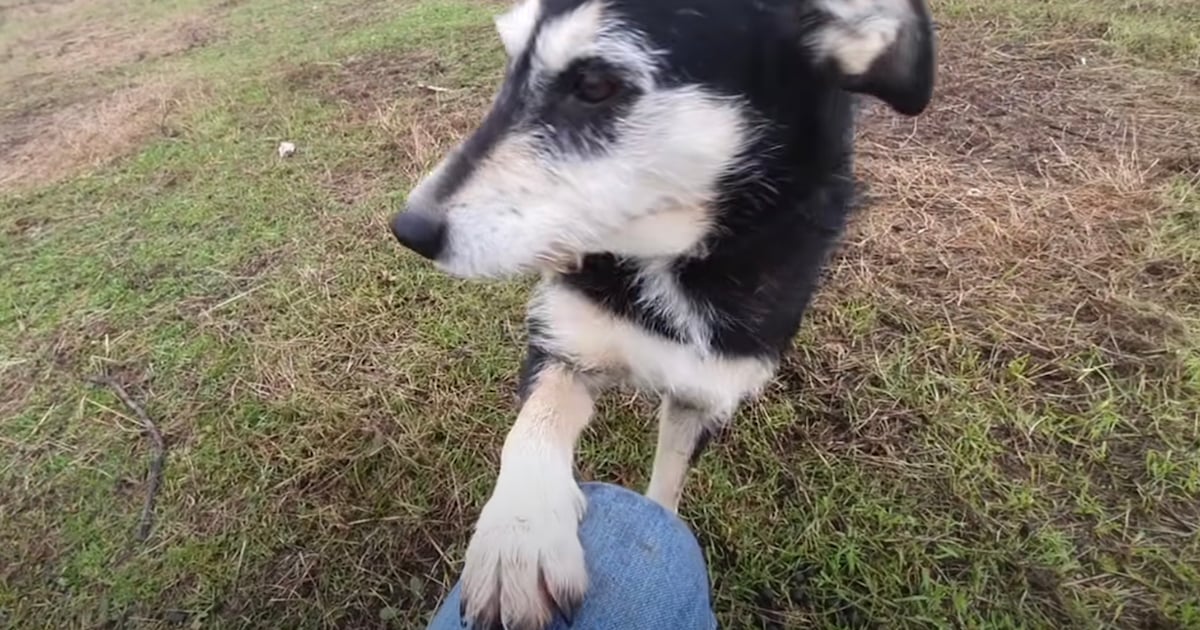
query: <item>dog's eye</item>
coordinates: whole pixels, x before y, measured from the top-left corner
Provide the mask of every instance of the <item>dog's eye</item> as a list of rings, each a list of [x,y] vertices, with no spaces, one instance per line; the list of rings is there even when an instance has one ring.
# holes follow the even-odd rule
[[[617,78],[608,73],[593,69],[589,69],[581,72],[574,86],[573,93],[576,98],[588,104],[600,104],[616,96],[620,90],[621,84]]]

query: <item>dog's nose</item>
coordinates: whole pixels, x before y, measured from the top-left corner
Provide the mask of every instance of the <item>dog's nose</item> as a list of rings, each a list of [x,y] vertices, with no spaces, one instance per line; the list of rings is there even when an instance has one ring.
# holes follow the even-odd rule
[[[404,211],[394,216],[391,221],[391,230],[401,244],[428,259],[433,260],[439,255],[445,243],[446,223],[442,218],[418,211]]]

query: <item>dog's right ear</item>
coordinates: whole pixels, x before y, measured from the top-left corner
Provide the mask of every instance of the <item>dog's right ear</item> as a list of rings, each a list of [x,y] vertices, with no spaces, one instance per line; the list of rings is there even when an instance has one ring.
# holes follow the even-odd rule
[[[823,64],[836,74],[845,89],[872,95],[884,101],[897,111],[909,116],[921,113],[931,101],[935,75],[935,47],[932,21],[925,0],[813,0],[799,18],[805,23],[803,43],[815,54],[818,64]]]

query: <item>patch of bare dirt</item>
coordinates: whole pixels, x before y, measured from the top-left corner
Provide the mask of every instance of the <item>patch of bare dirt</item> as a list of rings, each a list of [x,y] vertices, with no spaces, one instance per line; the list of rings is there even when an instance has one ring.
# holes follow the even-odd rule
[[[943,39],[936,105],[918,120],[916,127],[893,123],[887,131],[869,126],[868,140],[883,134],[887,144],[918,145],[992,168],[999,167],[1051,181],[1087,179],[1096,174],[1080,162],[1119,158],[1120,149],[1154,148],[1145,165],[1155,162],[1167,168],[1180,168],[1200,157],[1200,121],[1194,114],[1198,98],[1194,87],[1185,78],[1137,68],[1109,59],[1096,42],[1069,38],[1020,45],[978,29],[950,28]],[[884,121],[876,115],[872,120],[881,127]]]
[[[13,20],[33,17],[44,19],[67,13],[87,4],[90,0],[11,0],[0,4],[0,24],[7,20]]]
[[[113,91],[96,98],[33,112],[5,121],[0,129],[0,190],[28,185],[54,182],[79,171],[100,166],[135,149],[164,128],[166,118],[178,102],[179,88],[165,81],[157,81],[134,85]]]
[[[85,2],[78,0],[22,0],[0,7],[0,19],[10,23],[0,51],[0,190],[51,182],[123,156],[159,131],[181,92],[174,77],[162,76],[113,89],[104,72],[138,62],[163,58],[205,46],[220,35],[218,15],[212,11],[192,12],[145,24],[125,17],[120,0]]]
[[[0,57],[15,68],[24,68],[45,74],[91,74],[130,63],[171,56],[204,46],[218,37],[220,31],[211,16],[191,15],[156,25],[146,25],[116,22],[109,20],[90,20],[47,32],[33,27],[28,34],[13,41],[0,53]]]

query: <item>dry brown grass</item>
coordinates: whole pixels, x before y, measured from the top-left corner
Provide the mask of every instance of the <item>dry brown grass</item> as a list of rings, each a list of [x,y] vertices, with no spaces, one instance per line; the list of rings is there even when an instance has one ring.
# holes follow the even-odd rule
[[[210,11],[168,16],[153,22],[128,18],[122,0],[86,3],[69,0],[61,2],[25,2],[4,7],[0,48],[0,182],[0,190],[56,182],[87,169],[104,165],[136,148],[160,130],[182,93],[183,78],[161,73],[131,82],[116,78],[114,73],[134,64],[180,54],[211,43],[220,35],[219,14]]]
[[[37,20],[42,21],[51,20],[78,12],[83,7],[89,5],[89,0],[6,0],[0,3],[0,26],[7,21],[28,21]]]
[[[26,114],[3,122],[4,139],[0,143],[0,190],[34,184],[51,183],[87,169],[99,167],[142,146],[147,139],[165,130],[167,118],[175,107],[182,92],[179,86],[164,80],[149,82],[118,89],[93,99],[69,104],[60,108]]]
[[[201,12],[172,16],[150,24],[134,19],[121,19],[112,15],[90,16],[85,9],[105,8],[110,13],[120,13],[121,0],[106,0],[102,3],[34,3],[6,11],[3,18],[11,23],[14,34],[0,41],[0,80],[10,85],[19,85],[18,79],[37,80],[94,74],[134,62],[146,61],[174,55],[207,45],[219,36],[219,22],[215,13]]]
[[[100,20],[87,22],[47,33],[31,33],[10,44],[5,54],[9,63],[33,69],[38,73],[55,74],[93,73],[134,62],[151,60],[185,52],[207,44],[218,36],[217,27],[211,18],[199,15],[173,19],[166,23],[149,27],[133,24],[118,24]]]
[[[833,271],[833,295],[881,294],[977,338],[984,347],[1003,337],[1007,347],[1052,361],[1098,346],[1117,363],[1153,360],[1180,325],[1161,313],[1139,306],[1149,298],[1179,300],[1184,287],[1196,287],[1196,269],[1162,267],[1143,260],[1146,237],[1167,204],[1161,192],[1168,178],[1197,170],[1200,148],[1200,95],[1173,77],[1108,62],[1085,42],[1068,40],[1021,47],[970,27],[946,28],[943,35],[942,80],[935,105],[926,117],[911,121],[898,119],[875,107],[867,110],[859,144],[860,172],[869,185],[868,200],[874,207],[859,221]]]

